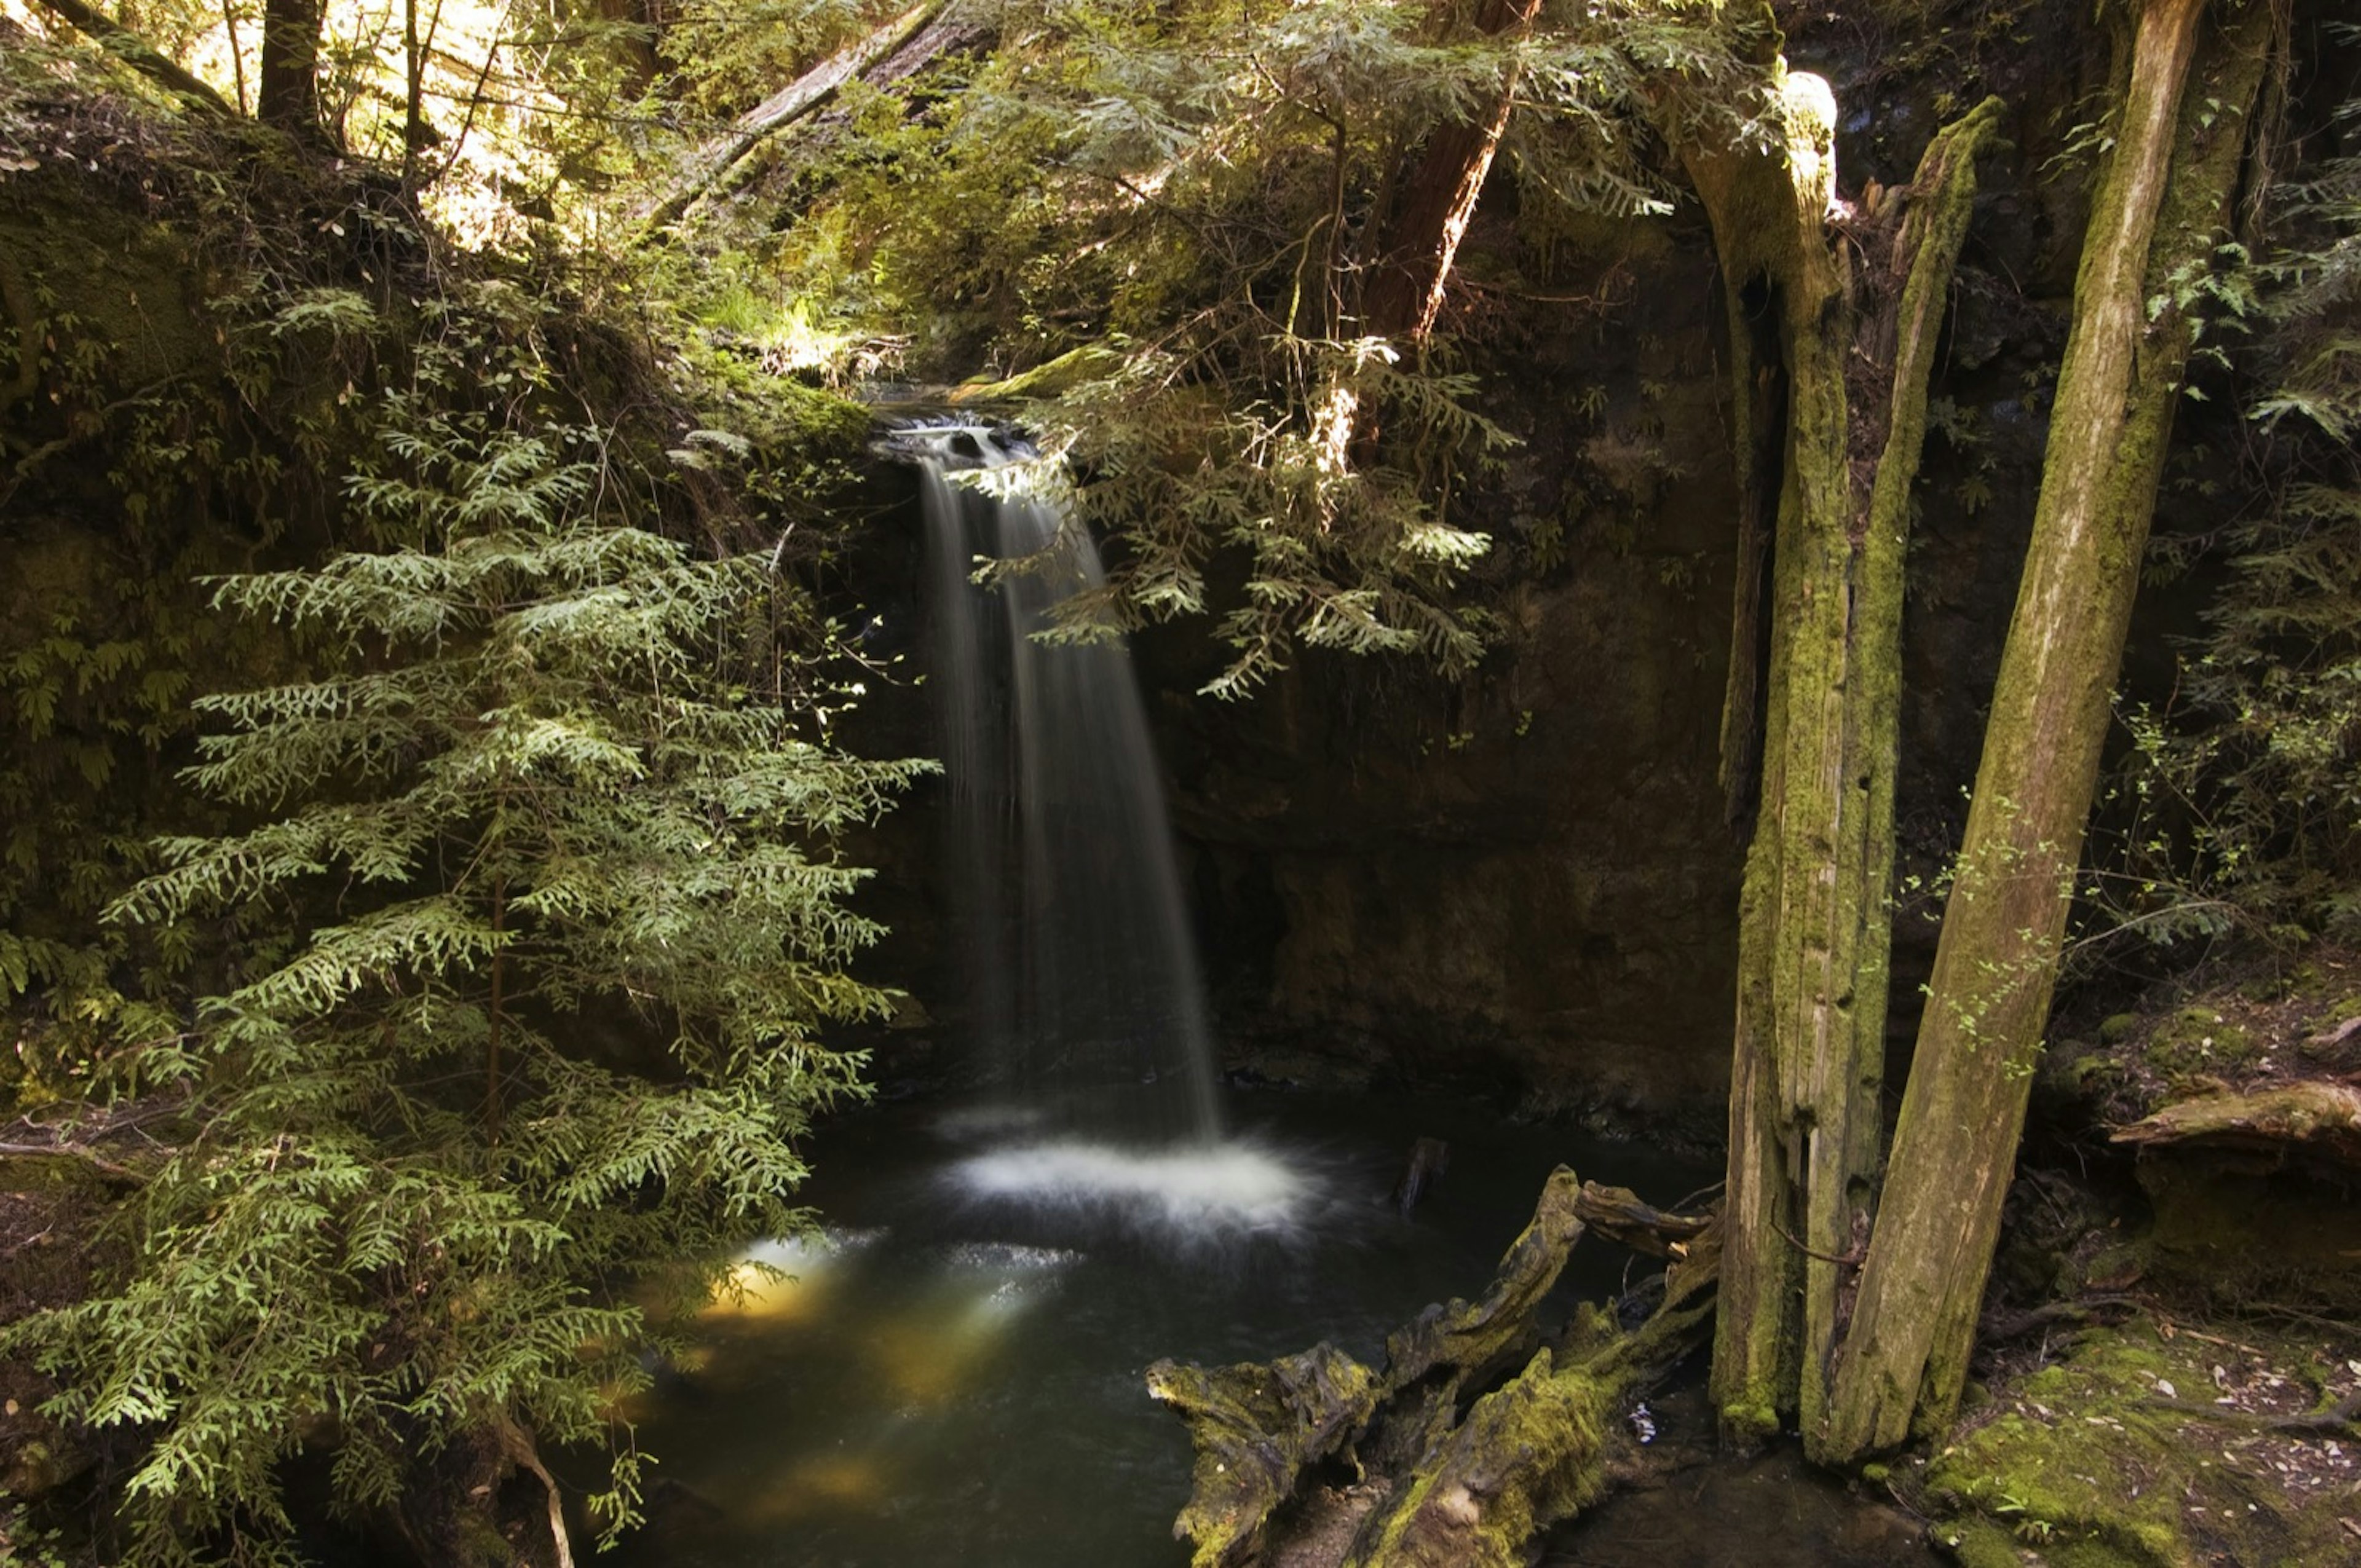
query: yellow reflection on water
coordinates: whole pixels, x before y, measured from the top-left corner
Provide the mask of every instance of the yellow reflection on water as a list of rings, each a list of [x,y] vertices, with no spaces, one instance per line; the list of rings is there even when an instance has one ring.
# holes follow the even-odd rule
[[[974,1383],[1010,1323],[1021,1299],[997,1281],[987,1278],[938,1290],[914,1310],[878,1319],[867,1325],[861,1346],[883,1381],[904,1403],[939,1404]]]
[[[824,1249],[789,1241],[763,1243],[749,1250],[716,1286],[706,1307],[697,1314],[701,1320],[759,1321],[771,1323],[806,1321],[815,1317],[824,1291],[829,1255]]]
[[[789,1464],[776,1478],[733,1513],[749,1523],[758,1526],[786,1523],[825,1511],[875,1508],[889,1497],[890,1473],[875,1455],[864,1453],[830,1453],[802,1456]]]

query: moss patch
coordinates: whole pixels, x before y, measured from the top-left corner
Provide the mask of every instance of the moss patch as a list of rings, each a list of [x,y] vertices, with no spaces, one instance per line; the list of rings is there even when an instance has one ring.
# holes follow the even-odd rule
[[[2193,1330],[2153,1315],[2079,1335],[2062,1359],[2003,1387],[1964,1420],[1927,1467],[1923,1483],[1942,1518],[1934,1537],[1973,1568],[2038,1562],[2058,1568],[2175,1568],[2224,1560],[2262,1568],[2345,1561],[2355,1541],[2345,1522],[2361,1471],[2351,1435],[2277,1430],[2269,1423],[2310,1413],[2361,1384],[2348,1329],[2330,1337],[2283,1334],[2244,1324]]]
[[[2179,981],[2157,991],[2140,1009],[2116,1013],[2052,1047],[2042,1075],[2043,1091],[2108,1122],[2129,1124],[2174,1102],[2225,1088],[2246,1093],[2317,1076],[2361,1069],[2361,951],[2323,941],[2292,957],[2274,953],[2209,966],[2202,984]]]
[[[2214,1006],[2203,1004],[2180,1009],[2154,1029],[2146,1045],[2146,1056],[2152,1069],[2169,1082],[2196,1075],[2245,1071],[2260,1057],[2263,1048],[2254,1031]]]

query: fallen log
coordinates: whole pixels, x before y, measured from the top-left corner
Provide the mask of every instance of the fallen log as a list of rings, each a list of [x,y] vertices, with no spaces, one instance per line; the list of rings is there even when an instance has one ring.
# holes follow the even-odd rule
[[[1370,1369],[1324,1343],[1266,1366],[1249,1364],[1212,1370],[1159,1360],[1146,1373],[1150,1395],[1188,1420],[1198,1443],[1191,1497],[1176,1522],[1175,1533],[1197,1541],[1193,1563],[1227,1568],[1253,1558],[1272,1513],[1291,1496],[1305,1470],[1335,1453],[1370,1416],[1378,1393]]]
[[[675,222],[765,140],[814,115],[834,100],[846,83],[856,79],[899,80],[917,68],[906,57],[916,51],[908,48],[939,25],[950,0],[923,0],[816,66],[742,115],[727,131],[705,143],[688,158],[684,171],[665,194],[643,206],[640,215],[660,225]]]
[[[2314,1080],[2246,1092],[2223,1092],[2169,1105],[2138,1122],[2114,1129],[2111,1141],[2139,1146],[2200,1145],[2321,1156],[2346,1165],[2361,1165],[2361,1091],[2344,1083]]]
[[[1147,1371],[1148,1392],[1187,1420],[1196,1453],[1193,1495],[1176,1520],[1175,1535],[1193,1541],[1192,1568],[1236,1568],[1279,1560],[1295,1568],[1432,1568],[1521,1564],[1532,1537],[1592,1501],[1606,1487],[1609,1439],[1618,1407],[1705,1339],[1719,1259],[1719,1231],[1705,1218],[1654,1211],[1626,1190],[1585,1183],[1560,1167],[1482,1299],[1437,1304],[1389,1336],[1381,1376],[1325,1343],[1271,1364],[1208,1370],[1161,1360]],[[1588,1306],[1549,1344],[1537,1318],[1589,1213],[1675,1254],[1660,1306],[1638,1330],[1620,1332],[1610,1311]],[[1341,1496],[1320,1478],[1354,1482]]]

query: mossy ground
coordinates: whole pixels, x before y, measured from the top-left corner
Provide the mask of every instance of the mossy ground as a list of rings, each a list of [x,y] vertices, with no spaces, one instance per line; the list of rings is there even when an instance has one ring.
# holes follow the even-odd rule
[[[2178,1100],[2224,1090],[2247,1093],[2311,1078],[2339,1076],[2361,1069],[2361,1027],[2339,1036],[2341,1025],[2361,1017],[2361,950],[2321,942],[2294,956],[2268,955],[2229,966],[2209,966],[2200,985],[2178,984],[2136,1011],[2117,1013],[2064,1034],[2048,1047],[2045,1087],[2074,1099],[2103,1122],[2126,1124]]]
[[[2361,1324],[2281,1327],[2247,1321],[2191,1326],[2160,1312],[2144,1312],[2119,1325],[2085,1329],[2040,1366],[1996,1381],[1916,1476],[1939,1522],[1934,1536],[1972,1568],[2042,1563],[2062,1568],[2176,1568],[2220,1563],[2267,1568],[2351,1561],[2361,1550],[2361,1442],[2350,1432],[2294,1431],[2271,1425],[2314,1412],[2361,1388]]]
[[[2170,1568],[2219,1563],[2257,1568],[2361,1562],[2361,1430],[2348,1423],[2294,1424],[2361,1390],[2361,1216],[2351,1173],[2312,1149],[2184,1146],[2098,1150],[2105,1134],[2180,1101],[2334,1079],[2361,1065],[2361,1029],[2335,1037],[2361,1011],[2361,952],[2320,943],[2303,952],[2209,964],[2200,979],[2158,987],[2140,1008],[2061,1027],[2041,1074],[2043,1138],[2031,1147],[2012,1193],[1968,1400],[1959,1422],[1926,1453],[1893,1466],[1894,1491],[1934,1519],[1933,1539],[1970,1568]]]
[[[2361,1067],[2361,951],[2321,942],[2301,952],[2206,966],[2203,981],[2161,988],[2144,1007],[2063,1031],[2049,1049],[2041,1081],[2048,1121],[2065,1129],[2125,1127],[2174,1104],[2339,1081]],[[2279,1146],[2252,1139],[2243,1144],[2191,1144],[2153,1147],[2136,1163],[2146,1212],[2086,1251],[2075,1286],[2149,1282],[2226,1309],[2250,1310],[2258,1304],[2350,1314],[2361,1310],[2361,1205],[2353,1201],[2354,1174],[2326,1146]]]

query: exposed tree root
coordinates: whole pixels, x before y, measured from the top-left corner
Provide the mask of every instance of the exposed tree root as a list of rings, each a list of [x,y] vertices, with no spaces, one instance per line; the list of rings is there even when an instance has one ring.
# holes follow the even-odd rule
[[[1705,1336],[1719,1248],[1712,1221],[1653,1210],[1626,1190],[1584,1183],[1560,1167],[1483,1299],[1437,1304],[1389,1336],[1382,1376],[1327,1344],[1271,1363],[1211,1370],[1163,1361],[1148,1369],[1148,1390],[1189,1422],[1197,1454],[1193,1494],[1174,1531],[1195,1541],[1194,1568],[1233,1568],[1265,1561],[1362,1568],[1521,1563],[1532,1536],[1593,1500],[1607,1486],[1607,1438],[1616,1409],[1638,1386],[1674,1365]],[[1664,1302],[1643,1326],[1626,1334],[1607,1313],[1587,1307],[1555,1343],[1544,1345],[1536,1313],[1588,1224],[1678,1259],[1666,1277]],[[1320,1472],[1346,1464],[1357,1482],[1358,1528],[1339,1528],[1339,1510],[1312,1497]],[[1497,1387],[1487,1387],[1521,1361],[1522,1366]]]
[[[532,1436],[511,1420],[500,1420],[494,1428],[504,1453],[537,1478],[543,1486],[547,1501],[549,1525],[557,1568],[575,1568],[569,1535],[565,1520],[562,1494],[556,1482],[541,1459]]]

